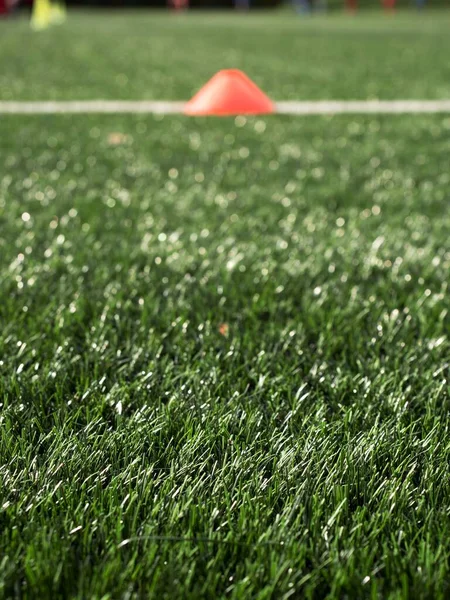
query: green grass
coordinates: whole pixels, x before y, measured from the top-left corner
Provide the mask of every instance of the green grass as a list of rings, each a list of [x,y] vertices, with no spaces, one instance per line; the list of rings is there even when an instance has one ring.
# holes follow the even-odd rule
[[[450,524],[449,301],[449,191],[450,116],[190,119],[179,116],[80,116],[2,117],[0,131],[0,598],[139,599],[447,598],[449,594]],[[137,18],[108,21],[130,42]],[[50,97],[70,97],[66,87],[47,74]],[[112,67],[124,60],[111,35],[109,61]],[[92,57],[99,79],[109,80],[98,56]],[[381,55],[387,39],[397,44],[397,37],[386,33],[377,37]],[[14,48],[11,33],[23,30],[20,21],[8,29],[7,46]],[[86,96],[97,97],[97,81],[86,82]],[[346,38],[326,42],[340,52]],[[48,35],[69,49],[57,29]],[[179,22],[159,17],[161,30]],[[350,21],[337,19],[330,27],[349,27]],[[262,15],[247,23],[262,30]],[[81,40],[80,16],[72,27]],[[305,97],[319,96],[312,83]],[[168,58],[158,57],[170,74]],[[297,36],[280,28],[296,44]]]
[[[300,18],[290,10],[237,16],[231,13],[172,15],[157,12],[113,13],[74,14],[66,26],[43,32],[32,32],[25,20],[15,24],[0,21],[1,56],[0,79],[0,99],[159,99],[186,100],[219,69],[227,67],[243,68],[270,95],[279,100],[393,98],[450,98],[450,66],[448,58],[450,50],[450,11],[407,12],[392,16],[381,12],[361,13],[356,17],[334,14],[327,17]]]

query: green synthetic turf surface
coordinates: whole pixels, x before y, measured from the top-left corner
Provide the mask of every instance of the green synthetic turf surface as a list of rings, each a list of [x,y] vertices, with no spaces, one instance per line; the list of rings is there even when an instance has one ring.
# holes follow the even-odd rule
[[[290,10],[237,16],[230,13],[197,13],[178,15],[154,12],[74,14],[65,26],[42,32],[31,32],[25,19],[19,23],[0,22],[0,100],[90,99],[97,98],[186,100],[219,69],[229,67],[243,68],[274,100],[445,98],[450,97],[450,11],[401,12],[395,16],[383,14],[380,10],[372,13],[361,12],[357,17],[336,14],[326,17],[300,18]]]
[[[449,308],[448,291],[450,222],[448,216],[450,115],[369,117],[190,119],[180,116],[73,116],[0,118],[0,597],[40,598],[446,598],[449,592],[450,522]],[[63,84],[54,80],[47,97],[70,97]],[[111,35],[109,64],[116,65],[123,57]],[[121,32],[127,43],[134,33],[125,17]],[[86,97],[97,97],[96,82],[86,81]],[[386,32],[379,37],[380,52],[391,37]],[[419,74],[415,84],[429,85]],[[159,19],[169,31],[172,21]]]

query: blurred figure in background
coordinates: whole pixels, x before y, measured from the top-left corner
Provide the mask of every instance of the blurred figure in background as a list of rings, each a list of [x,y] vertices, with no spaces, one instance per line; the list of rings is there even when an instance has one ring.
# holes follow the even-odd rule
[[[189,8],[189,0],[168,0],[168,4],[169,8],[170,8],[177,11],[185,10]]]
[[[358,0],[345,0],[345,4],[347,11],[354,12],[356,12],[358,8]]]
[[[235,9],[244,11],[248,11],[250,8],[250,0],[235,0],[234,5],[235,5]]]
[[[416,0],[416,5],[418,9],[422,9],[424,8],[426,4],[426,0]]]
[[[311,11],[310,0],[293,0],[293,4],[296,11],[297,12],[302,14],[306,14],[310,12]]]
[[[396,0],[383,0],[383,6],[386,11],[394,11],[396,6]]]
[[[297,12],[302,13],[309,13],[313,11],[311,10],[324,12],[327,8],[327,0],[293,0],[294,6]]]
[[[18,0],[0,0],[0,18],[8,16],[14,9],[18,3]]]

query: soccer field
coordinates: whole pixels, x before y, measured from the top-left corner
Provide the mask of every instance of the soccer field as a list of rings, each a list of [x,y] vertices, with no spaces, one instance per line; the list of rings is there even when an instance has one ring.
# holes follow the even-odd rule
[[[293,117],[190,118],[179,115],[86,115],[0,116],[0,598],[156,599],[445,599],[450,595],[450,415],[449,410],[450,114]],[[275,100],[450,99],[450,11],[299,18],[289,11],[255,14],[74,13],[62,27],[32,34],[25,19],[0,23],[0,100],[187,99],[219,68],[241,67]]]

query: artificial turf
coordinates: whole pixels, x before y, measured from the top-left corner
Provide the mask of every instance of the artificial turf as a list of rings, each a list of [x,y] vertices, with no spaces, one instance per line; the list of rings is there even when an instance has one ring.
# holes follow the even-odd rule
[[[3,117],[0,122],[0,596],[7,598],[259,598],[447,598],[450,590],[449,371],[449,191],[450,116],[243,117],[214,120],[178,116],[79,116]]]
[[[344,99],[380,98],[385,99],[433,99],[450,97],[450,35],[450,10],[432,10],[419,13],[400,11],[397,15],[384,14],[379,10],[354,16],[339,13],[302,19],[287,10],[245,14],[197,12],[179,15],[156,12],[112,12],[73,13],[65,26],[42,32],[31,32],[26,20],[0,22],[0,100],[90,99],[94,98],[186,100],[219,69],[232,67],[242,69],[275,100]]]

